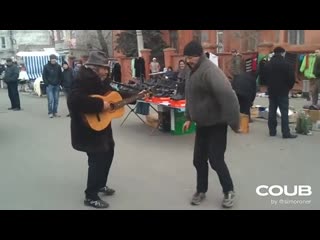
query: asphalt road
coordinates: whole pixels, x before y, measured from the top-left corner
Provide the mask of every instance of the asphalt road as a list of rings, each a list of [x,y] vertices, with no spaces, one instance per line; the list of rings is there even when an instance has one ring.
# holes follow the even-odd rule
[[[87,155],[73,150],[70,142],[70,119],[66,117],[67,111],[64,96],[60,100],[59,112],[62,118],[48,119],[46,98],[23,93],[21,99],[23,111],[17,112],[8,111],[9,103],[6,90],[0,88],[0,209],[92,209],[83,205],[84,191],[86,185],[87,169]],[[222,192],[216,173],[210,169],[209,190],[205,202],[199,207],[190,206],[189,202],[195,189],[195,171],[192,162],[194,135],[174,136],[157,131],[151,136],[151,128],[143,124],[132,114],[124,125],[120,127],[121,120],[115,120],[113,124],[116,152],[109,179],[109,185],[117,191],[115,195],[106,199],[110,204],[110,209],[209,209],[221,209]],[[250,133],[245,135],[237,135],[230,130],[228,134],[228,146],[226,154],[226,160],[233,178],[237,199],[234,209],[320,209],[319,177],[320,161],[320,133],[316,132],[311,136],[300,136],[296,139],[285,140],[280,137],[269,138],[265,120],[257,119],[250,127]],[[258,196],[255,189],[261,185],[287,185],[291,193],[295,185],[311,185],[312,196]],[[303,99],[293,99],[290,104],[299,108],[305,103]],[[265,105],[268,99],[258,98],[255,103]]]

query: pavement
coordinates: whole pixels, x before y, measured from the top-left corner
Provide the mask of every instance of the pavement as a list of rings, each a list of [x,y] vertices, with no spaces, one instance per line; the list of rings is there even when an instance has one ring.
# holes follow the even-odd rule
[[[5,88],[0,91],[0,209],[43,210],[93,210],[83,205],[84,192],[87,175],[87,157],[85,153],[75,151],[71,146],[70,127],[70,120],[67,116],[66,99],[61,95],[59,107],[60,118],[49,119],[47,113],[47,101],[45,97],[40,97],[27,93],[20,93],[22,111],[8,111],[9,101]],[[195,170],[192,163],[194,134],[176,136],[158,131],[151,134],[152,129],[141,122],[133,113],[121,128],[120,124],[122,119],[114,120],[112,124],[116,145],[114,162],[111,168],[108,185],[116,190],[116,195],[109,197],[102,197],[110,203],[111,210],[221,210],[222,190],[215,172],[210,168],[209,189],[206,200],[199,206],[191,206],[189,202],[195,189]],[[227,151],[225,157],[233,179],[237,196],[234,210],[260,209],[264,210],[295,209],[320,209],[319,177],[320,161],[320,132],[314,132],[312,136],[299,135],[297,139],[282,139],[279,133],[277,137],[269,138],[266,120],[257,119],[250,126],[250,134],[236,134],[229,130]],[[300,188],[302,194],[306,193],[301,185],[309,185],[312,190],[311,196],[258,196],[255,189],[261,185],[275,186],[274,193],[286,185],[291,194],[295,187]],[[289,104],[299,109],[306,103],[304,99],[291,99]],[[255,103],[267,106],[267,98],[257,98]]]

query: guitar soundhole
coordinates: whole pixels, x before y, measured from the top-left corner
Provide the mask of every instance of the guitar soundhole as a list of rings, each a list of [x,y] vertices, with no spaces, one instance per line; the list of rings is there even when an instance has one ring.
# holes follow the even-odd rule
[[[114,112],[115,110],[115,104],[114,103],[110,103],[110,108],[109,112]]]

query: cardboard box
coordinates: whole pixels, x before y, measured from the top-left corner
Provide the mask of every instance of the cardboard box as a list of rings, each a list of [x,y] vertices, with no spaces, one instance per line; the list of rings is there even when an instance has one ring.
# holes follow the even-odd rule
[[[304,110],[310,117],[313,123],[315,123],[320,120],[320,110],[314,110],[304,109]]]
[[[259,108],[257,107],[253,107],[250,109],[250,113],[252,120],[254,118],[258,118],[259,116]]]

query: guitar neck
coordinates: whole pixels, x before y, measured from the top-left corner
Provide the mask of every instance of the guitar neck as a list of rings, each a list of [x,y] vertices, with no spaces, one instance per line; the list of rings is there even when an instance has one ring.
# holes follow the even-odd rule
[[[127,98],[115,103],[113,103],[113,109],[116,109],[114,110],[121,108],[126,105],[135,101],[141,98],[143,96],[139,94],[138,94],[136,95],[135,95],[131,97]]]

